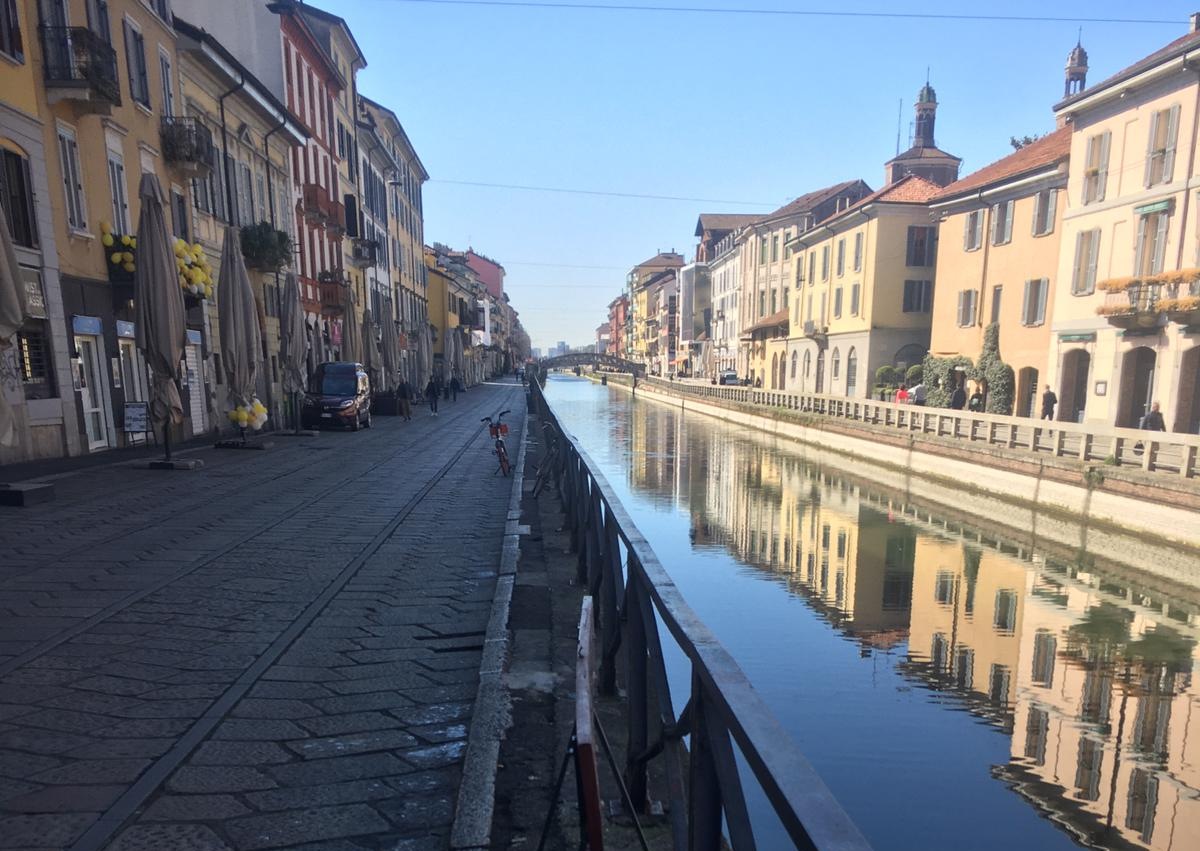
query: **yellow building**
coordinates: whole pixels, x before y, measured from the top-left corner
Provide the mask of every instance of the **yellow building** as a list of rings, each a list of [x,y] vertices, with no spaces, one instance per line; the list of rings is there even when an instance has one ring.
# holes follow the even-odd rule
[[[190,241],[202,245],[209,257],[219,258],[224,248],[225,227],[231,223],[250,230],[242,244],[251,249],[244,255],[258,307],[265,357],[257,377],[258,397],[267,406],[274,424],[284,423],[285,403],[278,358],[280,353],[279,322],[283,276],[293,269],[296,234],[289,158],[294,147],[305,145],[309,136],[297,118],[247,69],[207,32],[176,16],[180,78],[184,106],[183,115],[172,122],[171,148],[205,145],[215,153],[210,162],[197,162],[193,167]],[[223,424],[227,401],[223,395],[224,375],[216,369],[216,423]],[[220,343],[215,303],[208,302],[211,348],[219,353]],[[292,248],[286,254],[252,249],[265,238],[279,246],[281,233]]]
[[[1013,368],[1017,378],[1014,413],[1019,416],[1037,416],[1040,412],[1039,398],[1045,376],[1059,252],[1071,133],[1070,128],[1063,128],[952,184],[934,196],[931,208],[939,217],[941,238],[937,245],[937,276],[944,283],[934,292],[930,354],[938,357],[965,356],[977,361],[982,349],[985,327],[998,324],[1000,357]],[[1069,409],[1063,418],[1076,419]],[[1073,401],[1059,399],[1065,407]]]
[[[786,351],[778,352],[767,366],[777,376],[771,385],[801,392],[860,397],[869,395],[876,369],[884,365],[905,367],[922,362],[928,347],[935,268],[937,225],[930,220],[928,203],[941,187],[917,175],[908,175],[825,220],[821,226],[795,237],[789,244],[797,256],[797,271]]]
[[[29,318],[18,332],[14,347],[0,351],[0,390],[14,406],[17,443],[12,447],[0,446],[0,464],[87,452],[81,441],[79,402],[83,392],[73,389],[73,348],[70,344],[70,317],[65,313],[59,283],[58,240],[67,238],[51,211],[60,204],[46,202],[62,195],[57,171],[52,179],[48,164],[58,161],[58,147],[48,129],[54,124],[46,109],[44,94],[46,71],[41,60],[36,4],[22,0],[11,5],[16,18],[0,31],[0,177],[0,200],[9,222],[16,255],[28,297]]]
[[[1077,415],[1085,422],[1135,428],[1153,403],[1160,403],[1167,430],[1200,433],[1200,336],[1200,241],[1197,237],[1198,206],[1192,189],[1200,172],[1197,106],[1200,101],[1200,78],[1180,71],[1200,58],[1200,18],[1193,16],[1192,31],[1105,81],[1070,95],[1055,106],[1057,120],[1071,127],[1070,171],[1063,206],[1062,239],[1051,328],[1053,336],[1048,367],[1049,381],[1063,401],[1059,416]],[[1086,70],[1086,55],[1071,57]]]
[[[631,326],[629,358],[648,365],[651,355],[652,342],[658,339],[658,318],[659,306],[656,289],[650,283],[663,272],[681,269],[685,264],[683,256],[673,251],[658,253],[648,260],[633,267],[627,277],[627,286],[630,293],[630,320]]]
[[[777,365],[787,349],[789,296],[795,276],[793,250],[788,246],[793,237],[806,232],[829,217],[855,203],[871,192],[870,187],[861,180],[845,182],[803,195],[746,227],[737,238],[741,250],[740,295],[741,350],[743,354],[739,362],[739,373],[765,388],[785,390]],[[773,372],[768,367],[772,362],[776,367]]]

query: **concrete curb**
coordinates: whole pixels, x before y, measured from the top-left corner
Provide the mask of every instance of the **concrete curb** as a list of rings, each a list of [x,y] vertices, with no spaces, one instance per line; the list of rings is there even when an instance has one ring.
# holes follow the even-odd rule
[[[498,579],[485,637],[480,677],[463,766],[463,770],[450,837],[450,848],[460,851],[490,848],[495,796],[495,787],[501,740],[510,723],[510,702],[507,688],[503,680],[508,658],[510,635],[508,629],[509,612],[518,564],[520,536],[528,530],[520,522],[529,416],[527,411],[521,432],[509,503]]]

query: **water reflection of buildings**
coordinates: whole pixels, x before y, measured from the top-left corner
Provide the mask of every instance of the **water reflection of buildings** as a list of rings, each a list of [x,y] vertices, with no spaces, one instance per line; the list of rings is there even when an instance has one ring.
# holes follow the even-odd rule
[[[1135,596],[1066,566],[1024,558],[879,509],[882,500],[830,471],[817,469],[802,458],[732,430],[695,423],[656,406],[634,406],[634,487],[687,503],[695,546],[725,546],[739,561],[771,572],[839,631],[858,642],[864,655],[909,641],[901,672],[1010,736],[1011,758],[992,773],[1084,845],[1107,848],[1190,849],[1200,847],[1200,728],[1192,728],[1200,699],[1192,689],[1199,618],[1176,607],[1135,605]]]

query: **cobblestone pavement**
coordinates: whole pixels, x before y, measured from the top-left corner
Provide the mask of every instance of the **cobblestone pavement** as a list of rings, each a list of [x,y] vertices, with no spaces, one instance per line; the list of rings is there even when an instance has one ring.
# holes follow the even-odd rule
[[[501,548],[511,480],[492,474],[496,464],[479,418],[506,407],[516,436],[525,407],[519,385],[484,385],[443,406],[437,419],[420,409],[410,424],[378,416],[371,431],[276,439],[269,452],[204,450],[201,472],[154,472],[125,465],[89,469],[58,481],[55,503],[0,511],[0,849],[89,849],[442,848],[447,842]]]

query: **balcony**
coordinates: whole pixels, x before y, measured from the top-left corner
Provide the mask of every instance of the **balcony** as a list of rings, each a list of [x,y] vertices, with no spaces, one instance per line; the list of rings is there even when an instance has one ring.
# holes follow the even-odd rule
[[[332,227],[344,230],[345,224],[344,206],[334,200],[327,189],[317,184],[308,183],[303,186],[303,208],[305,217],[311,221],[322,223]]]
[[[338,272],[324,272],[318,278],[318,291],[322,314],[331,317],[341,316],[344,312],[346,286]]]
[[[1099,283],[1099,289],[1107,293],[1104,303],[1095,311],[1113,326],[1131,331],[1145,331],[1161,327],[1168,320],[1190,326],[1200,323],[1200,270],[1192,269],[1145,276],[1112,279]]]
[[[199,178],[209,174],[215,160],[215,151],[211,131],[203,124],[193,118],[168,116],[162,118],[160,129],[160,137],[166,161],[176,166],[189,178]]]
[[[47,95],[49,103],[72,102],[80,114],[110,114],[113,106],[119,106],[121,102],[115,49],[92,30],[82,27],[56,27],[42,26],[41,32]]]
[[[352,239],[352,262],[355,267],[361,269],[377,265],[378,259],[378,244],[375,240],[359,239]]]

